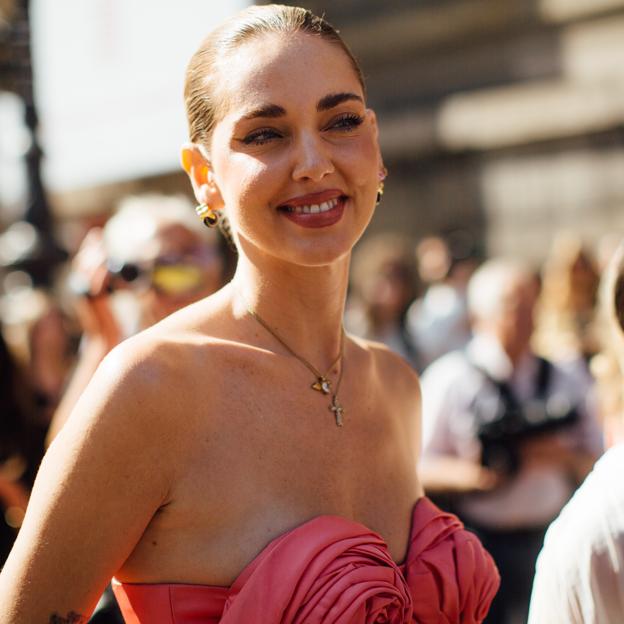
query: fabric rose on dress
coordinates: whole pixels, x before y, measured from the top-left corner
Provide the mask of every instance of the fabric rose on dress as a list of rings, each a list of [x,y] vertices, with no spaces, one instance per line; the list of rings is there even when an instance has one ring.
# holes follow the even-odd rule
[[[362,525],[337,516],[322,516],[312,520],[271,542],[241,574],[232,586],[220,624],[247,622],[262,624],[402,624],[412,622],[412,603],[409,590],[399,568],[393,561],[382,538]]]
[[[474,534],[466,530],[456,516],[440,511],[429,499],[423,498],[415,505],[412,522],[412,533],[406,562],[404,566],[406,580],[410,590],[414,606],[413,623],[424,624],[434,622],[438,624],[478,624],[484,620],[500,584],[500,578],[496,567],[491,557]]]

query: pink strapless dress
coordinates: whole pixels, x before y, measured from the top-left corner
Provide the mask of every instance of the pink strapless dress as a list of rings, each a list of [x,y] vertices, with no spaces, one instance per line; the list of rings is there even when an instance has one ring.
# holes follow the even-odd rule
[[[188,584],[142,584],[113,582],[114,591],[127,624],[356,624],[468,624],[482,622],[499,585],[499,575],[491,558],[474,535],[466,530],[456,517],[442,511],[426,498],[422,498],[414,505],[410,540],[405,562],[401,565],[394,564],[383,538],[359,523],[337,516],[318,516],[270,542],[240,574],[229,588]]]

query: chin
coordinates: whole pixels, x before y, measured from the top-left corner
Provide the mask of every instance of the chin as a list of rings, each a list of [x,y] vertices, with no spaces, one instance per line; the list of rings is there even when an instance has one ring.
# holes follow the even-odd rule
[[[292,246],[283,245],[280,250],[279,257],[286,261],[297,265],[309,267],[316,267],[327,266],[340,261],[349,256],[357,240],[350,237],[347,239],[341,236],[332,236],[321,239],[304,241],[302,240],[294,241]]]
[[[271,257],[280,262],[305,267],[320,267],[327,266],[340,261],[349,256],[353,248],[365,230],[367,224],[361,224],[357,228],[353,223],[348,227],[336,227],[333,232],[327,231],[321,233],[317,231],[299,234],[288,230],[284,231],[265,240],[247,238],[239,234],[239,241],[242,253],[255,263],[262,263],[261,257]]]

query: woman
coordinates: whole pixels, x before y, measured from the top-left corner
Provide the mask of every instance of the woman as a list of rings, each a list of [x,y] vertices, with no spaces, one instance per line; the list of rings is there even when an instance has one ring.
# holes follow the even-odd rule
[[[581,365],[587,365],[600,348],[599,339],[600,325],[596,318],[600,275],[594,257],[584,245],[580,237],[569,232],[561,232],[555,237],[549,255],[544,264],[542,275],[543,286],[537,308],[536,323],[536,331],[534,341],[536,349],[546,357],[555,361],[577,362]]]
[[[228,286],[123,343],[108,356],[45,458],[22,532],[0,580],[1,622],[82,621],[113,574],[118,598],[128,622],[470,622],[482,620],[497,585],[496,570],[476,539],[423,498],[415,470],[419,440],[419,395],[417,379],[409,366],[382,347],[343,336],[342,320],[351,249],[371,219],[383,169],[374,113],[365,107],[361,73],[332,27],[302,9],[266,5],[249,9],[214,31],[193,58],[188,71],[186,93],[192,142],[181,155],[206,219],[226,212],[240,253],[236,275]]]

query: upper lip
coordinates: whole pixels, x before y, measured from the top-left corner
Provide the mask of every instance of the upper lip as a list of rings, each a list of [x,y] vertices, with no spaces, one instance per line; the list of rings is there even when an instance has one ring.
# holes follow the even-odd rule
[[[346,195],[340,189],[330,189],[328,190],[322,191],[294,197],[280,203],[278,207],[285,206],[293,206],[318,205],[322,203]]]

